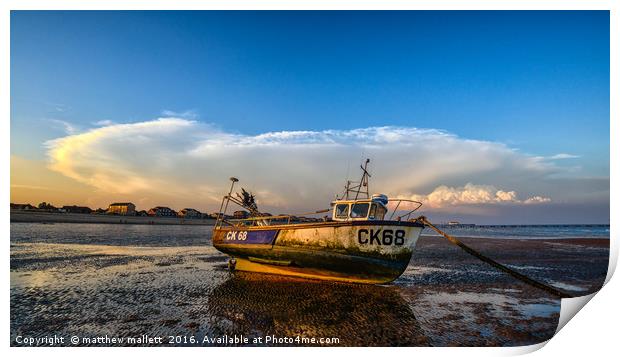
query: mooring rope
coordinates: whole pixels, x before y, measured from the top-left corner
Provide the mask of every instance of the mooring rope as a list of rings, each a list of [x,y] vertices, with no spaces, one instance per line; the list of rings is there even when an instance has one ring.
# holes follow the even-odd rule
[[[461,248],[471,255],[509,274],[525,283],[545,291],[561,298],[571,298],[572,296],[553,287],[532,279],[492,259],[485,256],[461,242],[461,241],[449,235],[438,228],[434,225],[424,216],[420,216],[416,220],[431,228],[454,244]]]

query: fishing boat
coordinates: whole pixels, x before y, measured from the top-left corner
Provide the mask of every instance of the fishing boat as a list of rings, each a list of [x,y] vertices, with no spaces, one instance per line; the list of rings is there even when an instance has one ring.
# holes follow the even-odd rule
[[[233,195],[234,185],[239,180],[233,177],[229,193],[223,198],[213,233],[213,244],[216,249],[230,256],[229,267],[235,270],[284,275],[315,279],[374,284],[388,283],[399,277],[408,265],[424,224],[414,219],[410,219],[412,213],[421,207],[421,202],[405,199],[390,199],[384,194],[369,194],[369,174],[367,170],[369,159],[362,167],[362,179],[356,182],[348,181],[341,197],[336,196],[329,209],[310,212],[316,214],[332,213],[320,219],[307,219],[308,214],[272,216],[259,211],[253,195],[242,189],[242,193]],[[250,217],[237,219],[226,214],[230,202],[246,209]]]

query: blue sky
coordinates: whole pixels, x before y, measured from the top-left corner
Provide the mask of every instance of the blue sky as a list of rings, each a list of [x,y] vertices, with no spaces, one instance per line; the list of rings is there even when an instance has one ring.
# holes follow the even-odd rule
[[[553,175],[584,178],[609,177],[609,13],[605,11],[456,11],[232,12],[18,12],[11,13],[11,154],[29,160],[42,160],[50,156],[45,142],[100,127],[105,120],[114,123],[138,123],[164,116],[174,116],[207,124],[225,133],[250,136],[277,131],[348,130],[378,126],[439,129],[462,139],[501,143],[527,156],[546,157],[562,154],[577,157],[552,163],[566,172]]]

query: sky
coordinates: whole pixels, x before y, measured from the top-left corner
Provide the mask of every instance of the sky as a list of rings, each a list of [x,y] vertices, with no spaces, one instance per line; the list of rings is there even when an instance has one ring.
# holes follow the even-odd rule
[[[113,201],[133,201],[141,210],[162,204],[177,209],[192,207],[209,212],[216,211],[233,175],[256,194],[260,209],[274,213],[292,213],[325,208],[348,179],[357,179],[363,158],[371,158],[371,191],[424,202],[421,213],[440,221],[454,219],[474,223],[609,223],[609,12],[603,11],[216,11],[11,11],[11,202],[81,204],[103,208]]]

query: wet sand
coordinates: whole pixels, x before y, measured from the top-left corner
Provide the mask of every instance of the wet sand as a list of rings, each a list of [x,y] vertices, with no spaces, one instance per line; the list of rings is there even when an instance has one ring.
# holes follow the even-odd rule
[[[56,335],[67,337],[62,345],[72,345],[68,340],[71,335],[81,336],[138,337],[144,334],[163,337],[163,343],[82,343],[78,345],[123,345],[156,346],[167,345],[173,335],[172,345],[212,346],[231,345],[290,346],[298,343],[264,343],[265,336],[288,337],[336,337],[340,340],[332,344],[299,343],[303,345],[376,346],[507,346],[535,344],[551,338],[558,323],[560,305],[558,299],[542,291],[530,287],[468,255],[442,238],[422,236],[407,271],[393,283],[381,286],[334,283],[241,272],[230,273],[227,268],[227,257],[206,244],[167,247],[33,242],[27,239],[14,239],[11,235],[11,346],[18,346],[16,336],[41,337]],[[503,263],[508,264],[529,276],[554,285],[576,295],[582,295],[599,290],[606,276],[609,251],[609,239],[521,240],[463,238],[464,242]],[[214,338],[235,335],[249,338],[249,343],[219,341],[202,343],[204,337]],[[254,337],[263,337],[263,343],[252,343]],[[196,343],[183,339],[191,336],[196,339]]]

